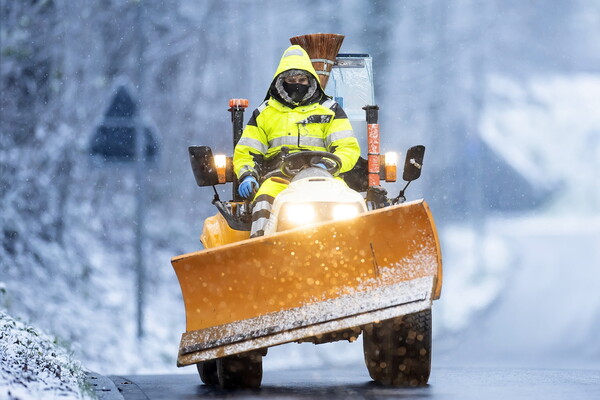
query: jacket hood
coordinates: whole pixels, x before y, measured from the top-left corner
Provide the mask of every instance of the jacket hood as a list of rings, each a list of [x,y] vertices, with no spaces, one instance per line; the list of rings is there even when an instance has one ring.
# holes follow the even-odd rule
[[[312,78],[311,80],[313,85],[316,85],[316,90],[309,100],[311,102],[317,101],[325,94],[321,86],[319,78],[307,53],[300,45],[292,45],[286,49],[280,61],[267,94],[265,100],[272,96],[293,108],[299,104],[290,104],[289,99],[281,98],[281,82],[278,82],[278,78],[287,71],[294,70],[301,70],[308,73]]]

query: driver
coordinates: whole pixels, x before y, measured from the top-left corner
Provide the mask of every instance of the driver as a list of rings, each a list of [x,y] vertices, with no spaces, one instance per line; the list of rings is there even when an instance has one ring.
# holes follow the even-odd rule
[[[325,151],[335,154],[341,161],[340,174],[352,169],[360,155],[360,148],[349,121],[341,106],[324,93],[314,68],[306,51],[298,45],[293,45],[284,52],[264,102],[254,111],[244,130],[241,138],[235,147],[233,160],[234,170],[240,183],[238,191],[243,198],[248,198],[258,189],[253,202],[251,237],[262,236],[270,215],[274,199],[289,184],[282,175],[270,177],[258,188],[259,176],[278,169],[281,163],[280,153],[285,146],[291,153],[304,150]],[[323,158],[316,166],[326,169],[334,167],[333,162]]]

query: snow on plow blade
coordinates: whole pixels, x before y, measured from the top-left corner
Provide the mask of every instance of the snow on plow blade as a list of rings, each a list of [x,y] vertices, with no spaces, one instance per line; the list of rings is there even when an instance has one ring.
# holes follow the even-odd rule
[[[420,200],[365,213],[352,220],[329,222],[239,242],[176,257],[171,260],[181,287],[186,310],[186,332],[182,336],[178,360],[180,366],[289,342],[416,312],[431,307],[431,301],[440,297],[442,273],[441,256],[435,225],[427,204]]]

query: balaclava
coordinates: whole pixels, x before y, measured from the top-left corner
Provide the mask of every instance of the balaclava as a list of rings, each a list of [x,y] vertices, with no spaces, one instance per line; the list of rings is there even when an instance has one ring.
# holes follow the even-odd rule
[[[284,100],[284,102],[294,105],[303,105],[308,100],[312,98],[316,91],[318,86],[315,78],[311,74],[306,71],[297,69],[291,69],[281,73],[277,78],[275,84],[275,88],[279,97]],[[309,78],[309,85],[297,84],[299,83],[289,84],[284,82],[284,78],[291,76],[298,75],[300,74],[305,75]]]

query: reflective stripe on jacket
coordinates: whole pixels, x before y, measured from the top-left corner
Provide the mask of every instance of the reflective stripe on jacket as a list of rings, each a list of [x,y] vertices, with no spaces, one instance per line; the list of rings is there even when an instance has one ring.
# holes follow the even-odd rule
[[[269,160],[276,156],[284,145],[292,152],[303,150],[327,151],[339,156],[343,164],[339,172],[346,172],[352,168],[360,155],[359,145],[346,114],[338,104],[324,95],[320,101],[316,103],[290,108],[271,97],[260,105],[253,113],[234,151],[234,171],[240,180],[249,175],[253,175],[258,179],[253,154],[260,155]],[[274,78],[275,80],[279,74],[290,69],[302,69],[312,74],[319,83],[318,77],[306,52],[299,46],[291,46],[284,53]]]

